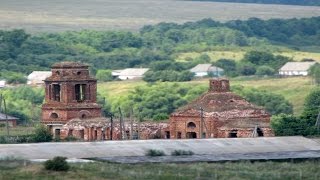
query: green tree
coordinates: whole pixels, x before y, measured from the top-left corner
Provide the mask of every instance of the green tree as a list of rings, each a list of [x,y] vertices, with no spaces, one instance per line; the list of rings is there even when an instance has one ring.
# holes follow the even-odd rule
[[[52,135],[47,128],[48,127],[43,126],[45,125],[41,125],[37,127],[35,131],[35,133],[33,138],[35,142],[50,142],[52,139]]]
[[[237,74],[236,69],[236,62],[234,60],[230,59],[219,59],[215,64],[216,66],[221,68],[224,69],[225,74],[227,74],[229,76],[235,76]]]
[[[260,66],[257,68],[256,75],[261,76],[268,75],[266,76],[271,76],[275,74],[275,70],[272,68],[268,66]]]
[[[320,64],[318,63],[317,63],[311,67],[309,71],[309,73],[313,79],[314,83],[317,85],[319,85],[320,83]]]
[[[98,80],[104,82],[111,81],[113,80],[112,71],[110,70],[97,70],[96,77]]]

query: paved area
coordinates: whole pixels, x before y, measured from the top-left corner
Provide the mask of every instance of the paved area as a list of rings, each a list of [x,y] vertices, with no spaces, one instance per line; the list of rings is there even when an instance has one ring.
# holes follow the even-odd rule
[[[4,144],[0,145],[0,158],[9,157],[16,157],[26,159],[47,159],[52,158],[55,156],[64,156],[70,158],[91,158],[95,157],[100,158],[125,157],[130,157],[144,156],[146,151],[149,149],[154,149],[163,150],[168,155],[170,155],[172,151],[181,149],[184,150],[191,150],[197,155],[213,155],[217,156],[225,154],[234,154],[238,153],[241,157],[244,154],[265,153],[302,152],[313,152],[319,155],[320,147],[320,143],[313,140],[301,137],[265,137],[263,138],[243,138],[213,139],[196,139],[174,140],[144,140],[122,141],[87,142],[46,143],[22,144]]]

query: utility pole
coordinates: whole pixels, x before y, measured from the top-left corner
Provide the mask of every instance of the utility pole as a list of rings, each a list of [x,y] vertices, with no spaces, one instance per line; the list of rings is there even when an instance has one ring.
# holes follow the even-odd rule
[[[131,108],[130,115],[130,126],[131,124],[130,131],[130,140],[134,139],[133,138],[133,108]]]
[[[200,107],[200,138],[203,138],[203,109],[204,108]]]
[[[120,106],[118,109],[119,109],[120,119],[120,140],[124,139],[123,138],[122,129],[122,114]]]
[[[109,112],[108,114],[110,118],[111,127],[110,128],[110,140],[113,140],[113,117],[114,117],[113,113]]]
[[[7,136],[9,136],[9,125],[7,111],[5,98],[3,98],[4,106],[5,113],[6,119],[7,132]]]
[[[318,114],[317,119],[315,125],[317,127],[318,135],[320,131],[319,132],[320,128],[320,108]]]

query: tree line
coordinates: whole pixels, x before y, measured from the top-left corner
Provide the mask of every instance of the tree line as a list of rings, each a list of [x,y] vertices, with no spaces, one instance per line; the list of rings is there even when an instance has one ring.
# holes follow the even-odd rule
[[[53,63],[65,60],[70,60],[83,62],[92,65],[91,70],[95,75],[98,70],[105,69],[118,69],[134,67],[149,67],[154,66],[158,62],[164,63],[172,62],[167,68],[162,69],[163,73],[153,68],[149,74],[150,81],[159,80],[155,77],[163,76],[161,79],[173,81],[186,80],[190,79],[190,74],[180,72],[188,69],[189,65],[179,64],[175,64],[175,59],[178,53],[194,51],[201,52],[216,49],[251,47],[257,49],[264,50],[272,47],[285,46],[296,50],[307,47],[312,47],[312,49],[319,50],[320,42],[320,17],[312,17],[314,18],[290,19],[278,19],[264,20],[253,18],[243,21],[239,20],[223,23],[209,19],[205,19],[195,22],[188,22],[183,24],[167,23],[161,23],[151,26],[145,26],[138,32],[116,31],[102,31],[84,30],[77,32],[70,31],[59,33],[45,33],[33,35],[27,33],[23,30],[12,30],[10,31],[0,30],[0,67],[3,71],[0,74],[1,78],[7,79],[11,83],[26,82],[25,75],[35,70],[49,70]],[[273,59],[268,66],[275,69],[278,57]],[[271,69],[265,67],[259,70],[261,72],[270,72]],[[195,59],[191,62],[194,64],[205,60],[205,58],[200,61]]]

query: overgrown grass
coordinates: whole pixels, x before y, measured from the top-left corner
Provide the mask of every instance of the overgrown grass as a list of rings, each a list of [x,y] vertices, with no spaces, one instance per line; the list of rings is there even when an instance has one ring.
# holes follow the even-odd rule
[[[173,150],[175,151],[171,152],[171,155],[174,156],[189,156],[194,155],[194,152],[189,150]]]
[[[164,151],[155,149],[149,149],[148,151],[147,149],[146,156],[165,156],[165,155]]]
[[[229,179],[307,179],[319,179],[320,177],[319,167],[320,165],[319,161],[308,161],[304,162],[293,163],[287,162],[256,162],[252,163],[248,162],[222,163],[197,163],[175,164],[171,163],[167,164],[162,163],[144,164],[135,164],[137,165],[108,163],[100,162],[83,164],[83,163],[71,164],[71,169],[67,172],[55,172],[44,170],[43,165],[41,164],[29,164],[25,165],[21,162],[10,168],[4,168],[0,165],[0,179],[66,179],[167,179]]]
[[[10,136],[12,136],[27,135],[34,134],[35,127],[18,126],[13,128],[11,127],[9,128],[9,132]],[[7,131],[6,127],[1,127],[0,130],[0,136],[5,136],[7,135]]]

